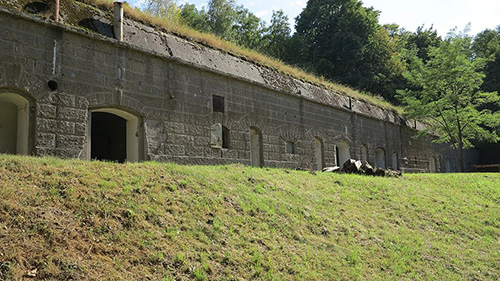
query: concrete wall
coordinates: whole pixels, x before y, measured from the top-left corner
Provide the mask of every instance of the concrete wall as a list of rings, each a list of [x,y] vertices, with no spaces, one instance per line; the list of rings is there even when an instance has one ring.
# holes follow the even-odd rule
[[[30,141],[30,154],[89,159],[89,115],[91,111],[107,111],[111,108],[137,117],[138,154],[142,160],[169,161],[193,164],[251,163],[251,139],[250,128],[258,128],[262,135],[262,157],[265,166],[299,168],[317,168],[316,138],[322,140],[324,164],[328,166],[336,163],[335,143],[346,142],[350,147],[351,157],[361,158],[363,144],[367,147],[368,162],[375,163],[377,148],[384,148],[387,166],[392,163],[392,152],[397,154],[400,167],[408,171],[427,170],[431,155],[437,159],[437,169],[443,171],[446,161],[450,161],[450,166],[457,167],[456,159],[445,145],[434,145],[426,138],[413,139],[414,131],[412,122],[408,122],[395,113],[298,80],[232,55],[173,36],[129,20],[125,22],[125,42],[119,43],[106,32],[95,34],[48,22],[0,8],[0,91],[30,96],[32,111]],[[230,130],[230,142],[229,149],[211,147],[211,127],[218,122]],[[212,95],[224,96],[225,112],[212,112]],[[286,153],[285,142],[293,142],[295,154]],[[48,89],[48,81],[58,82],[57,90]]]

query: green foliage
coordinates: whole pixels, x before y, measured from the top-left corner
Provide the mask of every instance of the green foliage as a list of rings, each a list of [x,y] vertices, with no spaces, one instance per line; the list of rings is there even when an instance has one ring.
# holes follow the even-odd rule
[[[146,6],[144,10],[145,12],[154,16],[167,19],[171,22],[176,23],[180,22],[181,16],[181,10],[176,4],[174,0],[146,0]]]
[[[411,65],[411,69],[406,75],[412,88],[399,92],[399,96],[406,106],[405,110],[408,117],[422,120],[428,123],[428,131],[437,135],[437,142],[442,142],[450,143],[452,147],[457,149],[460,162],[462,162],[462,150],[473,146],[472,140],[479,139],[495,142],[499,140],[498,135],[490,129],[500,125],[500,113],[485,109],[481,109],[481,106],[488,103],[499,104],[500,98],[496,92],[488,93],[481,92],[480,89],[484,76],[480,71],[484,65],[485,60],[473,56],[471,45],[472,39],[464,34],[458,34],[450,33],[449,37],[438,46],[429,48],[429,57],[426,63],[415,56]]]
[[[484,70],[485,75],[484,82],[481,88],[484,91],[495,91],[500,92],[500,27],[495,30],[490,30],[488,29],[478,34],[474,39],[473,48],[474,54],[479,57],[487,60]],[[500,110],[500,107],[495,109]]]
[[[181,12],[182,22],[188,26],[202,32],[210,32],[225,40],[233,42],[243,47],[251,49],[259,50],[263,48],[263,37],[267,29],[261,20],[247,9],[242,6],[237,6],[234,0],[213,0],[208,2],[208,10],[197,10],[195,6],[191,4],[186,4],[181,7]]]
[[[203,9],[199,11],[194,4],[186,4],[181,6],[181,19],[182,23],[196,30],[203,32],[209,32],[209,27],[207,23],[208,21],[208,16],[205,10]]]
[[[235,21],[232,28],[232,36],[234,41],[241,46],[251,49],[259,50],[261,48],[263,35],[266,29],[262,21],[256,16],[247,9],[242,6],[239,6],[235,8],[236,14]]]
[[[291,34],[291,30],[288,17],[282,10],[274,11],[273,12],[270,25],[267,32],[264,36],[265,43],[264,50],[266,53],[276,58],[285,59],[293,54],[287,53],[291,50],[290,46]]]
[[[237,17],[237,13],[235,9],[236,4],[234,0],[210,0],[208,3],[207,18],[208,22],[207,23],[211,32],[220,37],[229,41],[233,41],[234,37],[233,30],[233,25]]]
[[[318,72],[326,74],[329,78],[336,78],[345,82],[352,81],[357,78],[351,75],[358,75],[355,70],[363,56],[363,49],[369,42],[370,36],[376,33],[378,12],[368,8],[363,7],[361,2],[357,0],[311,0],[296,20],[296,35],[302,37],[306,45],[305,48],[309,49],[307,56],[304,60],[304,64],[309,68],[313,68]]]
[[[394,95],[392,85],[386,88],[386,84],[392,84],[394,78],[401,74],[402,70],[401,65],[398,60],[394,43],[390,41],[388,32],[378,24],[378,18],[379,12],[362,6],[362,2],[358,0],[310,0],[301,14],[297,17],[296,34],[304,44],[305,54],[298,64],[328,78],[355,87],[390,97]]]
[[[206,274],[205,273],[202,269],[198,268],[196,268],[193,272],[193,277],[198,281],[202,281],[207,280]]]
[[[406,41],[406,48],[416,50],[416,54],[425,64],[429,59],[429,52],[431,48],[438,47],[442,41],[441,37],[437,35],[437,30],[433,29],[433,26],[427,29],[422,25],[417,28],[416,32],[409,32],[405,31],[403,35]]]

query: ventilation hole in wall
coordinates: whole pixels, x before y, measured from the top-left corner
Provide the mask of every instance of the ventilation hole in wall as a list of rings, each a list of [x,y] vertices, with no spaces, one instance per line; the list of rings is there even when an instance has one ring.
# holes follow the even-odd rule
[[[56,81],[52,80],[48,81],[48,84],[47,84],[50,90],[55,91],[58,89],[58,83]]]
[[[220,112],[224,113],[225,111],[224,97],[215,95],[213,95],[213,112]]]
[[[295,154],[295,143],[291,141],[286,141],[285,144],[285,149],[287,154]]]

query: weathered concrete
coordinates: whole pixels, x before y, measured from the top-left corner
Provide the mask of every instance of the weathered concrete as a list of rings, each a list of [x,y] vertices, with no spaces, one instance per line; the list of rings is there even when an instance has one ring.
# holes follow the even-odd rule
[[[336,143],[345,142],[349,147],[350,157],[361,160],[365,146],[368,162],[375,164],[377,147],[385,151],[385,163],[392,166],[394,154],[399,169],[410,171],[429,170],[429,157],[435,157],[437,171],[444,171],[446,166],[453,170],[458,167],[456,159],[444,145],[437,145],[424,138],[414,139],[415,129],[423,126],[405,120],[396,113],[342,95],[282,74],[277,71],[247,61],[239,57],[192,42],[127,19],[124,22],[124,42],[114,40],[110,17],[105,13],[96,11],[90,18],[101,34],[91,33],[0,8],[0,93],[14,93],[28,97],[31,102],[30,153],[36,155],[52,155],[62,157],[90,158],[90,128],[99,124],[90,124],[91,111],[110,112],[128,120],[127,140],[134,138],[135,154],[141,160],[171,161],[193,164],[211,164],[238,163],[281,167],[318,169],[318,162],[328,167],[336,164]],[[227,133],[228,148],[222,148],[222,135],[219,143],[211,133],[215,123]],[[224,97],[224,112],[213,112],[212,95]],[[286,142],[293,146],[294,155],[286,152]],[[57,81],[57,89],[49,89],[48,81]]]

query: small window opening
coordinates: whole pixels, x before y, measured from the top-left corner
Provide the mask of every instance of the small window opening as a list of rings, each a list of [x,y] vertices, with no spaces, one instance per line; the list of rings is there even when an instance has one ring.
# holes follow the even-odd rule
[[[295,143],[291,141],[286,141],[285,145],[286,147],[286,153],[289,154],[295,154]]]
[[[230,147],[230,131],[227,127],[223,126],[222,129],[222,148],[229,149]]]
[[[215,95],[213,95],[213,112],[220,112],[224,113],[225,111],[224,97]]]

